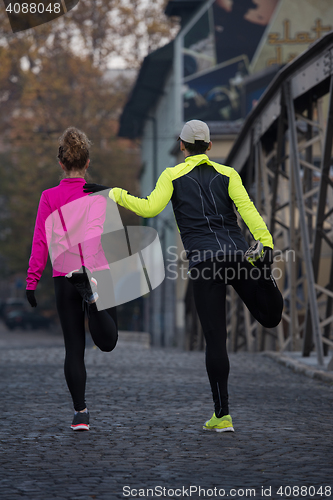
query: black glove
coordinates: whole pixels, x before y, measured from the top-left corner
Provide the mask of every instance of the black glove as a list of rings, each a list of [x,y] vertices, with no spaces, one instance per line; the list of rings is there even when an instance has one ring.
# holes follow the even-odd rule
[[[29,303],[30,303],[31,307],[37,307],[37,302],[35,296],[35,291],[33,290],[26,290],[26,296]]]
[[[83,187],[84,192],[87,193],[95,193],[112,189],[112,188],[102,185],[92,183],[90,184],[86,183]],[[110,191],[108,191],[102,194],[105,196],[108,196],[109,192]]]
[[[273,263],[273,249],[269,247],[265,246],[263,249],[263,255],[258,259],[255,262],[256,267],[260,267],[259,268],[263,267],[267,267],[272,265]]]

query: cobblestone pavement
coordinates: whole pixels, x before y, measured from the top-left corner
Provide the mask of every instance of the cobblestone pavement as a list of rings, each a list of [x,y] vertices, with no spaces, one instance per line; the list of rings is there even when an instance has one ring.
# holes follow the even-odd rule
[[[86,355],[88,377],[87,400],[91,415],[91,432],[75,433],[70,429],[72,409],[63,374],[64,351],[61,337],[47,334],[11,333],[3,330],[0,334],[0,385],[2,416],[0,430],[0,500],[93,500],[109,500],[127,498],[163,498],[221,498],[233,498],[330,498],[333,490],[332,404],[333,398],[333,385],[296,374],[263,355],[242,353],[231,356],[230,399],[235,433],[215,433],[202,430],[202,423],[212,415],[212,406],[203,353],[147,348],[138,344],[121,342],[112,353],[103,353],[88,344]]]

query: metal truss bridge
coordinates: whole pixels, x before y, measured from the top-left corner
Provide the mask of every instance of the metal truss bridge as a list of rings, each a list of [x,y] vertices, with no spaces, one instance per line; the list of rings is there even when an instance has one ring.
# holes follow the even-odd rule
[[[333,119],[333,31],[316,42],[306,51],[279,72],[248,117],[225,163],[235,168],[241,175],[246,188],[273,235],[276,261],[273,267],[285,304],[282,321],[276,329],[266,331],[252,317],[231,287],[228,296],[228,317],[229,349],[235,351],[242,349],[256,351],[265,349],[286,350],[302,350],[304,356],[309,356],[314,347],[319,365],[323,365],[323,358],[333,346],[331,335],[333,320],[333,188],[332,161]],[[197,324],[192,326],[190,341],[195,348],[203,345],[200,330]],[[333,370],[333,357],[328,368]]]

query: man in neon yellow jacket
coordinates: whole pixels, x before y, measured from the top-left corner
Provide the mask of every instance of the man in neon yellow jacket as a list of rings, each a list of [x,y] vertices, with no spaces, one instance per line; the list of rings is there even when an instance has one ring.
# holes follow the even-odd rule
[[[206,153],[211,149],[210,132],[207,124],[199,120],[192,120],[184,125],[179,138],[181,151],[184,153],[185,161],[171,168],[167,168],[162,172],[152,193],[145,199],[132,196],[125,189],[88,184],[84,188],[85,192],[97,192],[109,189],[108,196],[122,206],[145,218],[153,217],[160,213],[171,199],[176,220],[189,263],[189,273],[193,283],[195,303],[206,341],[206,367],[211,386],[215,410],[211,419],[205,423],[204,429],[221,432],[234,430],[231,417],[229,413],[228,392],[229,361],[226,346],[226,285],[231,284],[244,302],[254,317],[266,328],[274,327],[281,321],[283,299],[269,270],[272,262],[273,239],[265,223],[250,199],[239,175],[233,168],[219,164],[210,160]],[[249,248],[238,224],[234,205],[257,242],[254,246]]]

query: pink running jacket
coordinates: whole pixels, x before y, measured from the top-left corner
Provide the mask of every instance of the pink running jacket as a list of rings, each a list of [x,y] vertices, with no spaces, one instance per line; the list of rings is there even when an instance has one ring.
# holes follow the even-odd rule
[[[28,290],[35,290],[46,265],[48,253],[50,254],[51,261],[53,268],[53,277],[62,276],[84,265],[92,272],[109,268],[101,243],[107,200],[102,196],[90,196],[83,192],[83,187],[86,182],[84,178],[67,178],[62,180],[58,186],[43,191],[39,204],[33,237],[32,248],[26,282]]]

